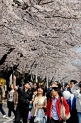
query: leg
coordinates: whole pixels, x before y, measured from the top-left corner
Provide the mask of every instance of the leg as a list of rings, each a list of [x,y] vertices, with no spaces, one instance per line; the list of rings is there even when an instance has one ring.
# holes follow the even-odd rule
[[[15,117],[15,112],[16,112],[14,108],[14,102],[12,102],[11,105],[11,110],[13,113]]]
[[[15,115],[15,123],[20,123],[21,116],[21,112],[19,107],[17,107]]]
[[[55,120],[51,119],[50,122],[51,123],[60,123],[60,121],[59,120]]]
[[[71,123],[71,119],[70,117],[67,121],[66,119],[66,123]]]
[[[22,112],[23,123],[27,123],[28,112],[30,112],[26,109],[25,108]]]
[[[81,112],[77,112],[78,123],[81,123]]]
[[[30,123],[34,123],[34,117],[32,117],[31,116]]]
[[[63,123],[63,120],[59,122],[59,123]]]
[[[7,115],[6,114],[2,106],[2,104],[0,104],[0,110],[3,115]]]
[[[9,111],[8,112],[8,116],[10,117],[11,116],[11,112],[13,112],[15,116],[14,104],[14,102],[8,102]]]
[[[11,103],[13,102],[8,101],[8,117],[11,117],[11,112],[12,107]]]
[[[16,112],[14,108],[12,111],[14,115],[14,117]]]
[[[8,112],[8,117],[11,117],[11,109],[9,107]]]
[[[76,110],[72,110],[71,113],[71,123],[74,122],[72,123],[77,123],[77,111]]]
[[[47,115],[47,122],[45,123],[51,123],[50,120],[50,119]]]

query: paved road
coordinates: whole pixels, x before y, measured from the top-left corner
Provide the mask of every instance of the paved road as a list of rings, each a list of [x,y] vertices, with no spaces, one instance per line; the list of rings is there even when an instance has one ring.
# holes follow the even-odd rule
[[[9,119],[8,117],[4,118],[3,117],[2,113],[0,111],[0,123],[13,123],[13,120],[14,116],[12,112],[12,115]],[[8,116],[8,110],[6,105],[6,101],[5,104],[3,106],[7,116]]]
[[[12,113],[10,118],[8,118],[8,110],[6,100],[3,106],[4,110],[5,110],[6,114],[7,117],[5,118],[3,118],[3,116],[1,112],[0,113],[0,123],[13,123],[14,115],[13,113]]]

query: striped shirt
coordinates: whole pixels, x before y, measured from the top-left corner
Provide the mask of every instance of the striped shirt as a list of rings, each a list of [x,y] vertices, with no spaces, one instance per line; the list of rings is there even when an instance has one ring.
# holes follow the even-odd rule
[[[59,120],[59,119],[56,107],[56,102],[58,98],[59,97],[56,97],[52,99],[52,113],[51,111],[52,115],[52,118],[55,120]]]

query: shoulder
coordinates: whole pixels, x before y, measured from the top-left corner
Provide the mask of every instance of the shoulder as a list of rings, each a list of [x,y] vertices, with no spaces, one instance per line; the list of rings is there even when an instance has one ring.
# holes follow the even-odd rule
[[[67,100],[63,97],[61,97],[62,101],[66,101]]]
[[[1,86],[1,91],[4,92],[5,91],[3,86]]]
[[[45,99],[47,99],[47,97],[45,96],[42,97]]]
[[[52,102],[52,98],[50,97],[49,97],[47,102],[50,103]]]
[[[43,96],[43,100],[46,101],[47,101],[47,97],[45,96]]]
[[[60,100],[64,103],[66,103],[67,102],[65,98],[64,97],[60,97]]]
[[[68,107],[69,106],[67,101],[63,96],[62,100],[63,104]]]
[[[3,87],[2,85],[0,88],[3,89],[5,88]]]
[[[34,93],[31,92],[33,91],[29,89],[27,92],[30,96]]]

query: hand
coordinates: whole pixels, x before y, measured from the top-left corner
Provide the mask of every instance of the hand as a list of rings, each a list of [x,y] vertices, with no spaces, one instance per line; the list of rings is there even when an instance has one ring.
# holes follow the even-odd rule
[[[14,82],[16,80],[16,76],[14,74],[13,78]]]
[[[32,99],[32,102],[34,102],[34,99]]]
[[[16,90],[18,90],[18,87],[16,86],[13,88]]]
[[[32,104],[32,101],[30,101],[30,104]]]
[[[42,106],[37,107],[40,109],[41,109],[44,107]]]
[[[68,119],[68,116],[66,114],[65,119]]]
[[[19,102],[16,102],[16,106],[18,103]]]
[[[14,110],[16,110],[16,106],[15,105]]]

